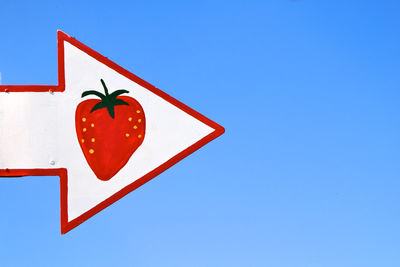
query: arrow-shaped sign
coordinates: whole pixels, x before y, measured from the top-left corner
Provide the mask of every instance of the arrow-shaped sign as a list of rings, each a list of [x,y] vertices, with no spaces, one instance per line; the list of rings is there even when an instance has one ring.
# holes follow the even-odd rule
[[[224,128],[106,58],[65,33],[58,31],[58,85],[0,85],[0,176],[6,177],[21,176],[42,176],[55,175],[60,177],[61,219],[61,232],[66,233],[127,194],[139,187],[223,133]]]

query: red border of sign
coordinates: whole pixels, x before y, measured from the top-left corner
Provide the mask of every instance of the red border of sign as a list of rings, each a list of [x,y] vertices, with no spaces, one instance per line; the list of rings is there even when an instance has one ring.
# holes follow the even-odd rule
[[[214,129],[216,130],[191,146],[182,151],[152,171],[122,189],[110,197],[73,220],[68,222],[67,196],[68,188],[68,180],[67,169],[63,168],[55,169],[6,169],[0,170],[0,176],[8,177],[27,176],[60,176],[60,182],[61,220],[61,233],[64,234],[71,230],[99,212],[163,172],[181,160],[224,133],[225,131],[223,127],[194,110],[162,91],[123,68],[77,40],[61,31],[57,31],[58,49],[58,85],[0,85],[0,92],[47,92],[45,91],[63,92],[65,88],[64,55],[64,41],[68,42],[89,55],[117,72],[161,97],[165,100]]]

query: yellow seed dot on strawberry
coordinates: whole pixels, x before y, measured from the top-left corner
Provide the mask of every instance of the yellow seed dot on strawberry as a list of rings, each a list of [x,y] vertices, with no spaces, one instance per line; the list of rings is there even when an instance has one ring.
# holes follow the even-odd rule
[[[128,133],[126,133],[125,136],[128,137],[131,135]]]
[[[92,150],[91,148],[89,151],[90,154],[93,154],[94,152],[93,148]]]
[[[132,117],[129,117],[128,120],[131,121],[132,121]]]
[[[136,113],[140,113],[140,110],[137,110]]]
[[[83,139],[81,139],[81,142],[84,143],[86,141]]]
[[[82,119],[83,122],[86,122],[86,118],[84,116]]]
[[[93,122],[91,125],[92,128],[95,126]]]
[[[138,123],[141,123],[142,120],[140,119],[138,119]]]
[[[88,130],[85,128],[83,128],[83,132],[86,132]]]
[[[95,138],[93,138],[92,137],[91,142],[95,142]]]
[[[138,137],[139,138],[141,138],[143,136],[139,134]]]
[[[133,128],[136,129],[138,128],[135,124]]]

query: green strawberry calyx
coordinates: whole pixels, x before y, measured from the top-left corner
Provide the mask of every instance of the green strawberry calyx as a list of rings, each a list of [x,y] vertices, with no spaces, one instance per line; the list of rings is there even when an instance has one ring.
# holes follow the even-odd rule
[[[103,79],[100,79],[101,82],[104,89],[105,94],[103,94],[97,91],[91,90],[83,92],[81,98],[85,97],[89,95],[94,95],[98,96],[101,100],[101,102],[100,102],[93,106],[93,107],[90,112],[91,113],[96,110],[98,110],[103,108],[107,108],[109,114],[113,120],[115,116],[114,107],[120,105],[129,105],[128,103],[122,100],[117,98],[117,96],[118,96],[125,93],[129,93],[129,91],[123,89],[117,90],[109,94],[108,89]]]

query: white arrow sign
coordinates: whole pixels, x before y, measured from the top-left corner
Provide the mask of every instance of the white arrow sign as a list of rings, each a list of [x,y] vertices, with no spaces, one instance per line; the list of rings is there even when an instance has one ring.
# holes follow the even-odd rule
[[[127,194],[145,183],[224,132],[222,127],[136,76],[63,32],[58,31],[58,69],[59,85],[53,86],[38,85],[34,86],[0,86],[0,123],[0,176],[60,175],[61,201],[61,233],[67,232]],[[98,92],[85,95],[82,99],[82,94],[87,90]],[[97,103],[97,109],[93,110]]]

